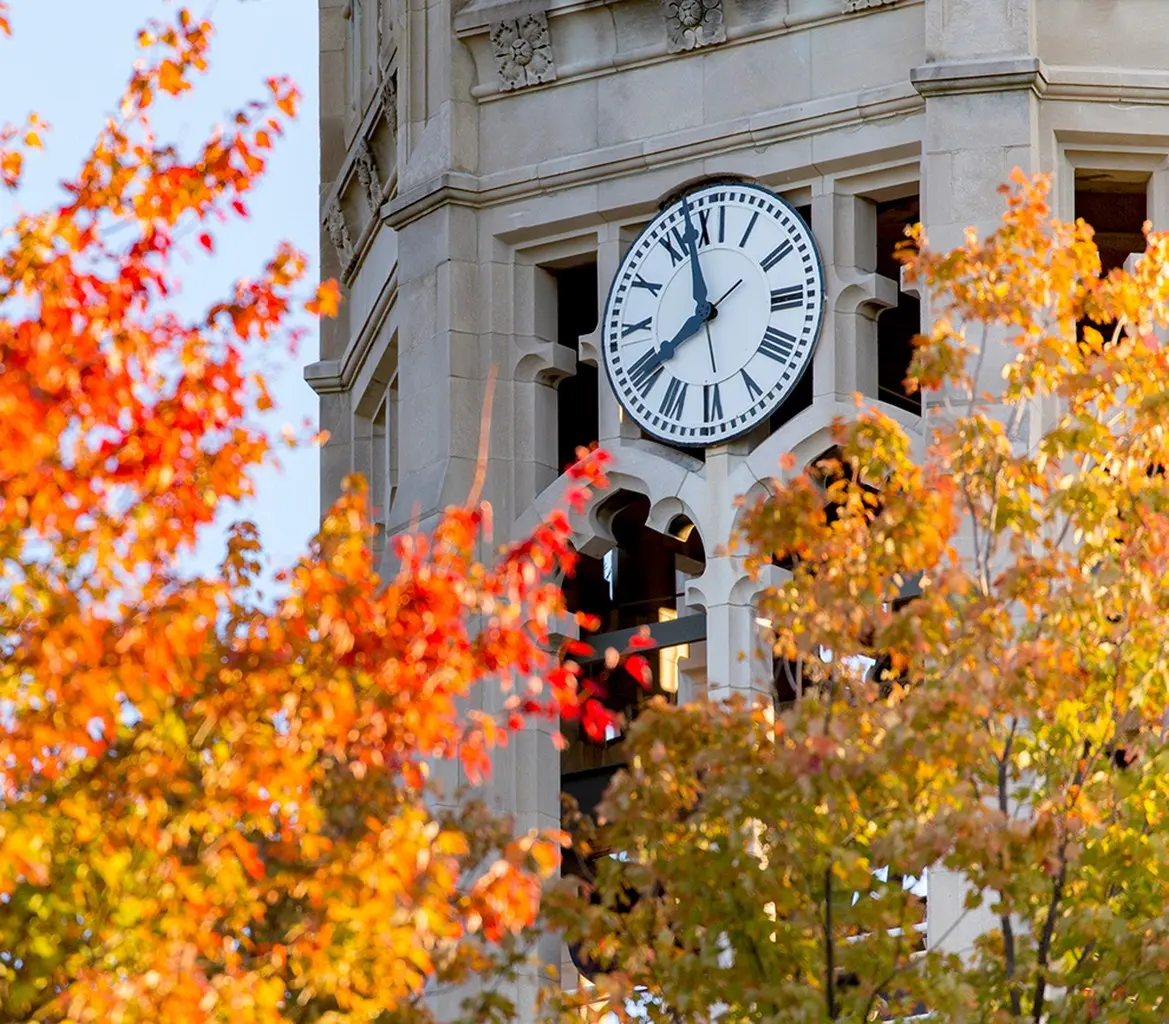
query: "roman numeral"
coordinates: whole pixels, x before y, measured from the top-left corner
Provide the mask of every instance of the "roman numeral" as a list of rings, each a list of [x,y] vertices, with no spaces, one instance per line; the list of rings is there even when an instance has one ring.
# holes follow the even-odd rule
[[[712,385],[704,385],[703,392],[704,414],[704,421],[708,423],[723,417],[719,385],[716,383]]]
[[[668,235],[664,235],[659,239],[659,243],[665,248],[671,259],[671,267],[675,266],[685,258],[684,254],[687,248],[686,244],[676,228],[674,232],[678,248],[676,248]]]
[[[753,211],[753,213],[745,231],[742,236],[739,245],[740,248],[744,248],[748,240],[759,217],[759,210]]]
[[[793,251],[794,247],[791,241],[785,240],[762,260],[761,265],[764,271],[768,272],[776,265]]]
[[[631,366],[628,372],[631,383],[644,396],[648,394],[663,370],[660,353],[657,349],[651,349]]]
[[[638,273],[632,283],[632,287],[645,289],[656,297],[664,285],[646,280]]]
[[[726,206],[719,206],[719,226],[718,239],[719,243],[723,243],[725,240],[726,214]]]
[[[749,397],[753,401],[764,393],[759,386],[750,376],[744,368],[740,372],[748,391]]]
[[[661,415],[670,419],[680,419],[682,414],[688,385],[672,377],[668,385],[659,409]]]
[[[634,324],[622,324],[622,338],[627,337],[634,332],[642,330],[649,330],[651,326],[652,316]]]
[[[697,243],[698,246],[706,246],[710,244],[711,240],[709,232],[709,222],[711,210],[709,208],[698,211],[699,226],[699,235]]]
[[[804,301],[803,285],[795,285],[771,291],[771,312],[787,309],[796,308],[802,305]]]
[[[793,336],[777,329],[769,326],[765,332],[758,352],[774,360],[781,362],[787,362],[791,358],[797,339]]]

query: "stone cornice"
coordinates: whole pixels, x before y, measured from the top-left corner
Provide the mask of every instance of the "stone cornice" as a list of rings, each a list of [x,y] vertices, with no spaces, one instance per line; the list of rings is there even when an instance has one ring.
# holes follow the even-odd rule
[[[321,360],[305,365],[303,372],[304,379],[317,395],[338,393],[349,390],[364,363],[397,294],[397,275],[395,271],[383,285],[362,327],[350,341],[340,359]]]
[[[910,69],[910,80],[917,92],[925,98],[961,94],[1029,90],[1039,97],[1046,92],[1048,84],[1046,69],[1039,57],[1027,55],[1015,57],[991,58],[963,61],[929,63]]]
[[[445,203],[478,208],[530,197],[569,187],[588,184],[621,175],[693,160],[705,154],[724,154],[887,118],[909,116],[923,110],[923,101],[907,82],[787,105],[749,117],[731,119],[638,142],[623,143],[483,177],[451,171],[401,191],[381,208],[383,220],[397,230]]]
[[[1070,100],[1096,102],[1115,102],[1164,105],[1169,103],[1169,70],[1135,70],[1124,68],[1091,68],[1067,66],[1050,66],[1045,68],[1048,85],[1045,98],[1051,100]]]

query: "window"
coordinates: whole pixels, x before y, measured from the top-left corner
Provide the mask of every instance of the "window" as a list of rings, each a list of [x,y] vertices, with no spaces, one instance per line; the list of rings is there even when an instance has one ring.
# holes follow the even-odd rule
[[[916,296],[899,291],[897,306],[881,312],[877,320],[878,340],[878,398],[882,401],[920,415],[921,411],[921,394],[908,392],[904,383],[913,354],[913,338],[921,332],[921,317],[920,302]],[[905,228],[920,221],[919,195],[877,203],[877,273],[896,281],[900,280],[901,263],[894,256],[897,244],[905,239]]]
[[[400,465],[397,340],[396,332],[380,335],[375,344],[382,348],[380,353],[371,353],[372,365],[363,370],[361,382],[357,383],[353,420],[353,471],[364,476],[367,482],[370,519],[375,531],[372,548],[376,563],[382,554],[398,482]]]
[[[1142,228],[1147,216],[1149,174],[1140,172],[1112,172],[1077,168],[1075,174],[1075,218],[1081,218],[1093,227],[1101,261],[1101,276],[1122,267],[1131,254],[1144,252],[1146,244]],[[1111,341],[1116,329],[1115,323],[1101,324],[1084,319],[1077,326],[1081,336],[1085,326],[1092,326],[1103,335],[1105,342]]]
[[[370,99],[377,69],[376,51],[378,46],[379,22],[381,15],[381,6],[378,0],[350,0],[347,10],[348,24],[348,36],[346,45],[348,61],[348,83],[349,103],[354,112],[359,115],[364,112],[366,102]]]
[[[392,506],[398,479],[398,428],[397,423],[398,401],[397,378],[396,372],[385,391],[372,419],[371,441],[370,494],[372,518],[376,528],[375,554],[380,554],[383,547],[389,513]]]
[[[560,472],[576,461],[576,448],[589,446],[599,439],[598,367],[577,360],[575,373],[558,383],[557,406],[557,468]],[[556,343],[577,352],[579,337],[592,333],[598,325],[598,280],[595,260],[579,265],[552,270],[556,288]]]
[[[1144,252],[1146,244],[1142,229],[1148,215],[1147,206],[1148,174],[1141,172],[1112,172],[1077,169],[1075,175],[1075,217],[1083,219],[1095,229],[1095,240],[1100,252],[1103,274],[1122,267],[1130,254]]]
[[[686,614],[684,595],[686,581],[701,575],[705,568],[705,555],[701,537],[688,519],[679,515],[666,535],[646,525],[650,505],[647,497],[619,490],[602,505],[600,513],[617,543],[601,558],[581,556],[575,574],[563,584],[568,610],[586,612],[600,617],[600,635],[647,626],[682,632],[690,629],[693,642],[698,640],[694,618]],[[631,719],[654,693],[676,701],[691,642],[666,645],[646,654],[653,676],[649,689],[619,666],[603,679],[605,705]],[[592,780],[600,784],[589,806],[594,805],[612,772],[624,762],[623,735],[615,732],[602,745],[590,741],[575,722],[564,722],[563,729],[568,744],[561,755],[562,786],[585,808]],[[574,789],[585,786],[580,796]]]

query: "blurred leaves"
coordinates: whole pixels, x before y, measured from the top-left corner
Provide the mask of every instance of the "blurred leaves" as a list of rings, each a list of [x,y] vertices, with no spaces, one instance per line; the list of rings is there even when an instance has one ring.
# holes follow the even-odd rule
[[[159,91],[182,97],[207,65],[212,26],[185,11],[142,31],[143,58],[59,208],[23,217],[5,234],[0,262],[0,554],[3,564],[0,646],[0,1018],[9,1021],[429,1021],[422,993],[427,982],[513,976],[525,959],[543,880],[559,863],[560,833],[515,835],[511,822],[454,790],[487,774],[491,751],[533,718],[586,714],[602,728],[611,720],[577,693],[575,672],[549,660],[551,624],[565,609],[552,575],[572,567],[567,513],[559,509],[522,542],[489,558],[489,507],[448,508],[431,531],[394,538],[394,571],[384,580],[373,570],[367,489],[354,477],[300,560],[280,573],[278,600],[259,594],[264,551],[254,526],[237,524],[217,570],[194,578],[178,575],[177,562],[226,500],[247,496],[271,446],[257,415],[272,405],[262,379],[245,369],[248,353],[294,335],[286,320],[298,301],[319,315],[335,315],[341,295],[334,281],[302,296],[305,257],[284,245],[255,281],[242,281],[199,320],[183,323],[165,304],[179,282],[171,264],[185,236],[212,250],[207,222],[239,216],[300,96],[288,81],[274,79],[188,158],[153,137],[149,114]],[[31,127],[0,136],[0,170],[18,187],[21,149],[41,143]],[[572,470],[575,501],[603,483],[604,454],[592,453]],[[467,1020],[503,1019],[507,999],[487,991],[468,999]]]

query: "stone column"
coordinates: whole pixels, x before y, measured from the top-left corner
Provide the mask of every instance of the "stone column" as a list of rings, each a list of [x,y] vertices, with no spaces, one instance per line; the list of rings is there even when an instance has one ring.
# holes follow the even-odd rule
[[[732,501],[734,484],[731,478],[733,462],[739,457],[734,442],[708,449],[705,467],[707,507],[701,519],[710,536],[704,536],[708,552],[705,570],[702,576],[688,584],[686,594],[687,608],[706,610],[707,638],[705,645],[707,696],[716,701],[739,695],[750,701],[771,702],[771,655],[762,641],[762,631],[756,622],[755,599],[760,585],[746,578],[742,559],[717,552],[729,541],[736,511]]]
[[[1030,172],[1039,168],[1038,107],[1046,82],[1036,51],[1034,0],[926,0],[927,63],[911,70],[911,80],[926,101],[925,136],[922,169],[922,217],[930,247],[943,250],[961,244],[965,228],[973,225],[981,237],[996,229],[1005,205],[998,190],[1016,166]],[[967,952],[976,936],[996,923],[989,911],[963,912],[966,881],[958,874],[938,868],[929,870],[928,942],[951,951]],[[1009,355],[1001,334],[987,336],[987,351],[978,390],[995,392],[1002,386],[1001,369]]]

